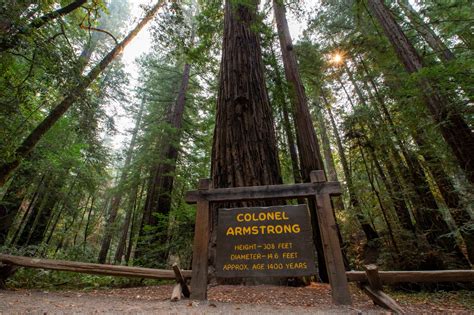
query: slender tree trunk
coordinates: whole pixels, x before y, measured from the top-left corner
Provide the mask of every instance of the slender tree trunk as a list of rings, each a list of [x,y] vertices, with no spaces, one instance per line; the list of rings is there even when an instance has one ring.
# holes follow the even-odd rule
[[[33,170],[28,167],[20,170],[11,183],[4,195],[0,203],[0,245],[6,244],[8,233],[14,223],[15,218],[25,197],[26,197],[28,188],[32,178],[34,175]]]
[[[90,224],[91,220],[91,215],[94,207],[95,197],[96,199],[95,195],[93,195],[91,200],[87,217],[86,224],[84,230],[83,248],[85,249],[86,248],[87,240],[89,229]]]
[[[47,187],[50,191],[44,205],[39,211],[36,216],[35,221],[30,231],[28,241],[22,245],[37,245],[41,243],[44,239],[46,231],[52,217],[53,211],[61,197],[60,191],[64,184],[65,180],[65,175],[61,173],[58,178],[53,181],[51,186]],[[75,181],[73,181],[65,198],[68,198],[73,190],[75,185]],[[64,201],[64,206],[66,205],[67,201]],[[67,173],[68,169],[64,172]]]
[[[115,253],[115,257],[114,260],[116,264],[120,264],[122,260],[122,256],[124,255],[126,244],[128,237],[128,233],[130,229],[130,225],[132,220],[132,218],[134,211],[134,205],[135,201],[134,201],[130,207],[130,203],[127,210],[126,216],[123,223],[121,231],[121,236]],[[136,201],[137,187],[134,187],[134,188],[131,195],[130,193],[130,196],[135,196],[134,198]]]
[[[355,191],[349,166],[344,149],[331,108],[330,104],[327,99],[323,91],[321,91],[321,95],[324,101],[329,116],[336,142],[339,156],[343,170],[344,175],[349,195],[349,201],[352,208],[353,208],[359,223],[360,224],[365,235],[368,243],[375,240],[379,238],[377,231],[371,226],[367,218],[362,214],[360,206],[360,202]]]
[[[30,201],[27,208],[24,213],[17,227],[13,236],[12,237],[9,245],[15,245],[18,237],[22,231],[25,223],[28,217],[31,213],[31,209],[33,209],[36,205],[42,184],[45,176],[43,175],[38,183],[38,184]]]
[[[437,247],[443,250],[445,254],[453,255],[458,261],[458,266],[469,266],[467,261],[451,233],[452,232],[446,222],[443,218],[422,168],[416,156],[409,152],[405,152],[407,163],[414,189],[418,198],[412,199],[416,206],[415,217],[417,222],[425,233],[428,241],[432,246]],[[353,105],[349,95],[342,82],[340,82],[352,106]],[[446,255],[444,255],[443,260],[451,265],[453,261],[449,262]],[[360,93],[361,102],[365,102],[364,96]],[[356,83],[354,88],[361,93]]]
[[[273,70],[275,77],[275,83],[277,92],[275,97],[280,105],[281,110],[283,118],[283,125],[287,139],[289,152],[292,166],[293,178],[295,183],[301,183],[301,173],[298,162],[299,158],[296,148],[295,140],[293,132],[292,123],[290,120],[290,110],[287,103],[286,98],[285,87],[281,75],[280,70],[278,65],[273,47],[271,47],[272,58],[273,64]]]
[[[436,88],[432,81],[422,77],[418,82],[421,91],[423,95],[425,104],[431,114],[432,118],[439,127],[442,135],[444,139],[451,149],[459,164],[466,174],[466,176],[471,183],[474,183],[474,141],[474,135],[460,113],[455,108]],[[422,59],[401,29],[382,0],[368,0],[368,4],[371,12],[378,20],[396,52],[400,60],[408,73],[416,73],[423,69],[423,64]]]
[[[128,168],[130,163],[132,159],[132,155],[134,150],[139,129],[140,129],[143,113],[145,105],[145,102],[142,102],[135,122],[135,125],[129,147],[127,151],[127,155],[123,172],[122,177],[128,172]],[[133,207],[129,204],[125,220],[123,224],[122,233],[117,249],[115,257],[116,262],[120,263],[123,253],[127,237],[131,216],[133,212]],[[133,188],[133,192],[129,196],[136,199],[137,189],[137,184]],[[123,178],[123,182],[121,178],[121,182],[122,184],[126,178]]]
[[[80,232],[81,231],[83,222],[86,215],[86,211],[90,200],[92,196],[93,195],[89,194],[84,205],[81,210],[83,210],[83,214],[81,216],[81,220],[75,232],[73,241],[73,245],[76,246],[78,237]]]
[[[0,187],[2,187],[11,175],[18,167],[21,163],[34,148],[47,131],[49,131],[52,127],[74,103],[80,97],[81,97],[89,86],[115,58],[121,54],[124,49],[138,33],[153,17],[165,2],[160,0],[146,15],[131,32],[102,59],[87,75],[80,78],[79,83],[66,94],[66,96],[30,134],[25,138],[21,144],[15,151],[15,157],[10,161],[0,165]]]
[[[404,13],[409,19],[411,23],[415,29],[423,38],[440,59],[441,61],[446,62],[450,61],[455,59],[455,55],[446,45],[441,39],[423,20],[419,15],[419,14],[411,5],[408,0],[397,0],[397,2]]]
[[[379,170],[383,182],[386,187],[393,204],[396,213],[402,226],[406,229],[415,233],[415,228],[412,223],[407,205],[400,197],[400,193],[404,191],[396,175],[395,169],[391,164],[390,158],[388,158],[386,163],[387,169],[391,178],[391,182],[388,181],[382,169]],[[374,86],[377,97],[377,101],[382,109],[388,121],[388,124],[385,123],[384,118],[378,107],[373,102],[375,111],[377,112],[382,125],[382,129],[386,129],[393,134],[404,156],[407,157],[405,146],[402,142],[390,116],[383,100],[376,89],[375,84]],[[391,152],[399,166],[404,166],[397,149],[391,141],[392,137],[387,140],[381,140],[382,146],[382,150]],[[346,65],[345,69],[359,99],[364,106],[368,108],[367,100],[366,99],[354,78],[352,71]],[[379,129],[373,122],[369,122],[370,128],[376,136],[378,134],[377,130]],[[371,92],[366,82],[364,81],[366,89],[370,96],[372,97]],[[367,76],[369,76],[368,70],[365,68],[365,64],[363,64]],[[345,89],[344,90],[350,101],[350,97]],[[340,84],[344,87],[341,81]]]
[[[456,190],[449,177],[442,168],[439,167],[441,162],[430,153],[432,150],[428,147],[428,141],[424,140],[423,132],[417,131],[413,131],[412,136],[419,148],[423,151],[422,154],[427,164],[427,168],[431,173],[440,192],[456,224],[460,229],[461,235],[465,241],[467,251],[469,259],[472,262],[474,258],[474,230],[465,227],[472,225],[472,220],[468,212],[462,204],[460,195]],[[409,163],[410,173],[417,178],[416,174],[423,171],[419,163],[414,163],[402,141],[383,99],[378,90],[377,86],[369,72],[367,67],[362,59],[360,61],[375,93],[376,98],[390,129],[394,135],[405,159]],[[425,179],[424,182],[417,181],[419,186],[428,186],[428,182]],[[426,203],[415,203],[418,209],[423,207]],[[417,164],[419,171],[414,170]],[[396,189],[401,190],[401,187]],[[420,198],[414,197],[418,200]],[[429,204],[433,204],[431,201]]]
[[[152,169],[152,180],[147,190],[144,214],[148,214],[142,219],[142,227],[140,231],[142,239],[146,238],[145,244],[140,243],[137,247],[136,257],[142,258],[144,264],[152,266],[157,264],[165,264],[169,254],[168,243],[168,234],[164,224],[168,222],[168,215],[171,210],[172,194],[176,164],[178,156],[178,148],[181,140],[183,119],[186,100],[186,95],[189,84],[191,65],[187,63],[184,66],[181,82],[176,100],[169,110],[168,114],[167,123],[173,130],[166,135],[161,147],[163,156]],[[150,244],[158,246],[162,248],[152,260],[146,259],[144,246],[148,248]],[[157,228],[151,235],[146,236],[144,229],[145,224]],[[162,222],[156,214],[160,214],[166,222]]]
[[[466,246],[467,255],[472,265],[474,261],[474,229],[470,228],[474,225],[474,221],[471,217],[465,205],[463,205],[461,196],[453,184],[451,179],[442,167],[442,161],[431,154],[428,142],[422,133],[417,132],[414,138],[416,143],[423,152],[423,156],[426,163],[427,168],[431,174],[448,209],[457,226]]]
[[[29,241],[44,208],[48,207],[48,204],[52,205],[55,199],[53,195],[53,189],[51,189],[54,185],[55,179],[53,174],[47,174],[43,187],[38,198],[39,202],[31,209],[31,213],[28,217],[23,230],[18,237],[17,245],[24,246],[28,245]]]
[[[293,45],[286,17],[285,6],[278,0],[274,0],[273,5],[280,43],[285,71],[285,76],[289,86],[289,94],[293,109],[295,120],[296,135],[300,160],[301,173],[303,182],[310,182],[309,174],[313,170],[324,170],[323,161],[321,156],[320,149],[308,107],[306,93],[299,74],[296,56],[293,49]],[[328,281],[326,266],[320,233],[320,229],[316,213],[315,199],[309,198],[308,205],[310,210],[313,232],[313,239],[316,247],[319,273],[321,278],[324,282]]]
[[[332,156],[332,152],[329,138],[323,113],[319,107],[317,109],[317,117],[320,128],[320,132],[321,140],[323,151],[327,177],[328,177],[328,181],[338,181],[335,164]]]
[[[359,138],[357,141],[360,151],[363,163],[366,170],[370,185],[377,199],[381,211],[387,226],[388,231],[391,242],[394,248],[396,253],[399,254],[400,252],[396,243],[390,221],[389,221],[386,210],[379,191],[375,185],[374,177],[375,177],[373,173],[370,169],[366,158],[364,152],[363,147]],[[376,167],[382,175],[383,171],[380,165],[377,161],[375,156],[373,156],[373,162],[376,163]]]
[[[138,196],[138,200],[136,197],[133,204],[133,212],[132,221],[130,227],[129,240],[125,257],[126,264],[128,265],[132,255],[132,251],[135,239],[139,233],[140,226],[139,223],[140,222],[139,217],[140,212],[139,209],[141,209],[141,204],[143,197],[143,196],[145,189],[145,185],[144,184],[140,185],[140,190]]]

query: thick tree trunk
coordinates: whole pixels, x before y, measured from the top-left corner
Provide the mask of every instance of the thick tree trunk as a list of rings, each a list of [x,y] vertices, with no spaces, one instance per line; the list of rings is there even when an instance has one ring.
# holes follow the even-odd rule
[[[425,104],[435,122],[439,127],[442,135],[446,142],[450,147],[460,166],[464,171],[469,181],[474,184],[474,135],[460,113],[455,108],[445,97],[438,92],[433,82],[425,78],[421,78],[418,82],[421,91],[423,95]],[[368,4],[372,14],[377,18],[398,56],[408,73],[415,73],[423,69],[423,64],[422,59],[401,29],[382,0],[368,0]]]
[[[14,158],[10,161],[0,165],[0,187],[2,187],[11,175],[18,167],[21,163],[34,148],[46,132],[50,130],[53,126],[74,103],[86,90],[89,86],[115,58],[121,54],[124,49],[138,33],[153,17],[165,2],[160,0],[146,15],[130,33],[103,58],[87,75],[80,78],[78,84],[68,92],[66,96],[48,115],[23,141],[20,146],[16,149]]]
[[[302,180],[305,182],[311,181],[309,175],[312,170],[324,170],[323,161],[321,156],[320,149],[308,107],[306,93],[299,74],[297,62],[287,21],[284,5],[278,0],[274,0],[273,5],[280,43],[281,48],[286,79],[289,85],[289,94],[293,109],[295,120],[296,135],[299,154]],[[324,282],[328,281],[326,266],[320,233],[319,225],[316,213],[315,199],[308,199],[308,204],[311,216],[314,242],[316,247],[319,273],[321,278]]]
[[[273,124],[273,119],[264,77],[264,70],[259,35],[256,31],[258,0],[243,3],[233,0],[226,0],[225,6],[223,46],[219,78],[219,86],[211,165],[212,183],[213,187],[219,188],[267,185],[273,185],[282,183]],[[215,236],[217,220],[217,204],[211,211],[211,259],[215,258]],[[227,206],[237,206],[242,204],[235,203]],[[256,204],[269,204],[261,202]]]

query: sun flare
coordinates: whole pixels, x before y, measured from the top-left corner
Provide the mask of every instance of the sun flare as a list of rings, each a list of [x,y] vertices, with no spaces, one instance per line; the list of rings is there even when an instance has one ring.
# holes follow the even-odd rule
[[[341,53],[338,52],[334,52],[336,53],[332,54],[331,58],[331,62],[335,64],[341,64],[343,61],[343,57]]]

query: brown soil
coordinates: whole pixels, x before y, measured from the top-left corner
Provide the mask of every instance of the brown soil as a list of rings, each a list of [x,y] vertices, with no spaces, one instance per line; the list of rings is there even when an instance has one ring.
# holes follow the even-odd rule
[[[84,314],[99,313],[120,314],[124,313],[157,314],[284,314],[367,314],[388,314],[386,310],[374,305],[368,298],[355,287],[351,287],[353,300],[353,306],[332,306],[329,285],[313,284],[307,287],[287,287],[263,285],[257,286],[235,286],[223,285],[209,288],[209,301],[194,301],[185,299],[178,302],[169,302],[172,285],[87,291],[56,291],[52,292],[29,290],[14,290],[0,291],[0,314]],[[429,314],[438,313],[461,314],[470,314],[469,310],[451,300],[448,307],[441,300],[436,303],[432,301],[412,302],[400,298],[399,303],[409,314]]]

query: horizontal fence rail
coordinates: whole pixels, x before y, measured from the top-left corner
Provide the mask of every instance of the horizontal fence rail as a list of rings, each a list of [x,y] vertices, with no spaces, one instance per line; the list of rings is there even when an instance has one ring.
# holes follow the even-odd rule
[[[122,266],[69,261],[34,258],[19,256],[0,254],[0,262],[4,264],[23,267],[45,269],[83,273],[114,276],[133,277],[159,279],[176,279],[175,272],[172,270]],[[413,283],[454,282],[474,282],[474,270],[435,270],[431,271],[377,271],[382,282],[386,284],[409,282]],[[367,282],[368,280],[365,271],[346,271],[347,280],[351,282]],[[181,270],[182,278],[191,278],[192,270]]]
[[[0,254],[0,262],[4,264],[32,268],[49,269],[54,270],[76,272],[80,273],[104,275],[112,276],[135,277],[157,279],[175,279],[175,272],[172,270],[158,269],[112,265],[79,262],[59,260],[43,259]],[[191,270],[181,270],[182,276],[185,278],[191,278]]]

